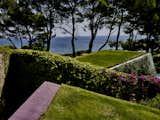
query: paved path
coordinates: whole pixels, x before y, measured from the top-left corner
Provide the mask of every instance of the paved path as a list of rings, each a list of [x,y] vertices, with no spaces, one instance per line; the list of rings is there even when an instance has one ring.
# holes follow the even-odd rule
[[[48,82],[44,82],[28,99],[9,119],[10,120],[38,120],[42,114],[46,112],[48,107],[50,104],[53,98],[56,94],[56,93],[58,90],[60,86],[56,84]]]

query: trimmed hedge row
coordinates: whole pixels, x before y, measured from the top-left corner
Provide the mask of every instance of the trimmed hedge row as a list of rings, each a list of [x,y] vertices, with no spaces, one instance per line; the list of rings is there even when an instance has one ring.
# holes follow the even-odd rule
[[[10,116],[36,89],[45,81],[49,81],[60,84],[63,83],[71,85],[80,87],[86,89],[100,93],[111,96],[127,100],[137,101],[148,98],[153,97],[160,92],[160,79],[150,76],[142,76],[130,75],[106,69],[107,70],[99,70],[94,66],[89,64],[85,64],[77,61],[69,57],[64,57],[59,55],[29,50],[14,50],[9,53],[10,63],[9,61],[8,71],[7,75],[2,97],[5,102],[5,111],[4,109],[5,116]]]

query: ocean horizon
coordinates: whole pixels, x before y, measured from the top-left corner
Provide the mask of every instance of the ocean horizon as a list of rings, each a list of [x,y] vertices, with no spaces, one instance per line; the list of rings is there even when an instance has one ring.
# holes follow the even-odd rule
[[[51,44],[50,51],[54,53],[64,54],[71,53],[72,53],[71,41],[71,37],[69,36],[58,36],[54,38],[53,38],[51,42]],[[76,36],[75,43],[75,45],[76,51],[85,50],[89,49],[88,48],[90,37],[91,36]],[[104,45],[105,39],[106,41],[106,36],[97,36],[93,44],[93,51],[97,51],[100,47],[103,43]],[[4,39],[1,38],[0,41],[0,45],[3,46],[11,45],[11,44],[8,40]],[[20,48],[20,41],[14,40],[13,41],[17,48]],[[125,36],[120,36],[119,40],[122,41],[124,41],[129,37]],[[114,41],[116,40],[116,36],[112,36],[111,35],[110,40]],[[28,45],[28,41],[27,40],[23,40],[23,46],[26,45]],[[113,49],[108,46],[108,45],[103,48],[104,50],[109,49]]]

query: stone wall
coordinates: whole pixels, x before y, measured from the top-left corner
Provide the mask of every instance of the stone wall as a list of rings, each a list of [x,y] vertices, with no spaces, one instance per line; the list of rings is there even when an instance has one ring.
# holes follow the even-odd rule
[[[110,68],[111,69],[122,72],[136,74],[143,74],[152,75],[156,75],[156,71],[153,60],[151,53],[146,53],[148,54],[145,54],[141,56],[136,58],[123,63]]]
[[[3,54],[0,54],[0,95],[1,97],[3,87],[5,80],[5,75],[6,77],[5,72],[6,72],[5,69],[5,59]]]

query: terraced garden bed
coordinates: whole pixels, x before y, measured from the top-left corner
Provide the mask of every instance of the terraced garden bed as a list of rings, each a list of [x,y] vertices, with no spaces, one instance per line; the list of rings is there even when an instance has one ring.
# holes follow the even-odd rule
[[[55,98],[52,102],[47,112],[42,116],[40,120],[160,120],[160,112],[159,110],[148,107],[141,105],[136,104],[106,96],[78,88],[65,85],[62,85]]]
[[[124,62],[129,60],[135,58],[144,54],[144,52],[128,51],[124,51],[120,50],[116,51],[110,50],[103,50],[105,51],[96,52],[89,54],[85,54],[76,58],[78,60],[82,62],[86,62],[100,67],[111,67]]]

